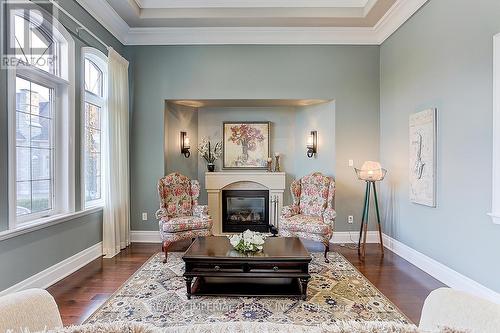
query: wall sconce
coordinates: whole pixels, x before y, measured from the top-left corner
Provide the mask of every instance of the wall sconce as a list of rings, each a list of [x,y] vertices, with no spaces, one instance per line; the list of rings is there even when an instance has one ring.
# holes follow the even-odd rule
[[[307,155],[310,159],[311,158],[317,153],[317,131],[311,131],[308,137],[307,144]]]
[[[181,154],[182,154],[187,158],[191,157],[190,156],[190,140],[187,134],[187,132],[183,131],[181,131],[180,134],[180,144]]]

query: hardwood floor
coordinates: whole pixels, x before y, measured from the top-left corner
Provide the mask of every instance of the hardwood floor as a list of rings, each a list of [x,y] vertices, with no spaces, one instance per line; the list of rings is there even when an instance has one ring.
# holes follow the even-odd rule
[[[160,245],[139,243],[134,243],[112,259],[97,259],[47,289],[54,296],[59,307],[64,324],[68,325],[81,323],[88,317],[102,304],[153,254],[161,251]],[[356,251],[345,247],[336,246],[331,250],[340,252],[385,295],[403,311],[414,323],[418,323],[423,303],[430,291],[443,286],[443,284],[388,250],[385,251],[385,256],[381,257],[377,244],[368,244],[366,257],[364,261],[360,260]],[[314,243],[305,243],[310,251],[322,251],[322,246]],[[171,250],[180,251],[185,250],[189,243],[178,243]]]

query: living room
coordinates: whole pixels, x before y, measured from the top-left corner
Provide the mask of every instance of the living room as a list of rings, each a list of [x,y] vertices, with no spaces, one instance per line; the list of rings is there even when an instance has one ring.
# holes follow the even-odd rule
[[[477,3],[465,0],[373,0],[261,2],[68,0],[60,1],[2,1],[2,62],[0,81],[0,296],[0,328],[39,330],[85,323],[89,327],[120,321],[119,331],[139,321],[151,330],[194,331],[310,330],[368,332],[438,331],[445,326],[477,332],[496,332],[500,321],[500,287],[497,261],[500,211],[500,2],[487,0]],[[264,240],[263,249],[240,253],[234,235],[253,229],[256,242]],[[37,308],[53,309],[51,316],[34,309],[29,319],[14,318],[29,311],[34,297],[44,298]],[[235,139],[235,130],[258,132],[258,138],[250,143]],[[181,183],[188,187],[186,207],[174,190]],[[261,279],[276,281],[266,288]]]

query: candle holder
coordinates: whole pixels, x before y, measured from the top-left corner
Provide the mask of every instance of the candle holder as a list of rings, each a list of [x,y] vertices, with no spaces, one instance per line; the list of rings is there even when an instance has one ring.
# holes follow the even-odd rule
[[[272,158],[269,157],[267,160],[267,170],[268,172],[272,172],[273,171],[272,164]]]
[[[274,172],[278,172],[282,171],[280,169],[280,156],[277,152],[275,155],[275,159]]]

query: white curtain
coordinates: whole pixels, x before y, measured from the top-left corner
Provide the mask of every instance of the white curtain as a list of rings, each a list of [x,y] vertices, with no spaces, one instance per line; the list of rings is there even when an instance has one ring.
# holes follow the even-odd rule
[[[113,257],[130,244],[129,187],[129,94],[128,71],[128,62],[110,47],[108,53],[108,104],[106,124],[108,130],[104,140],[105,168],[104,172],[105,182],[105,205],[103,213],[103,253],[107,259]]]

